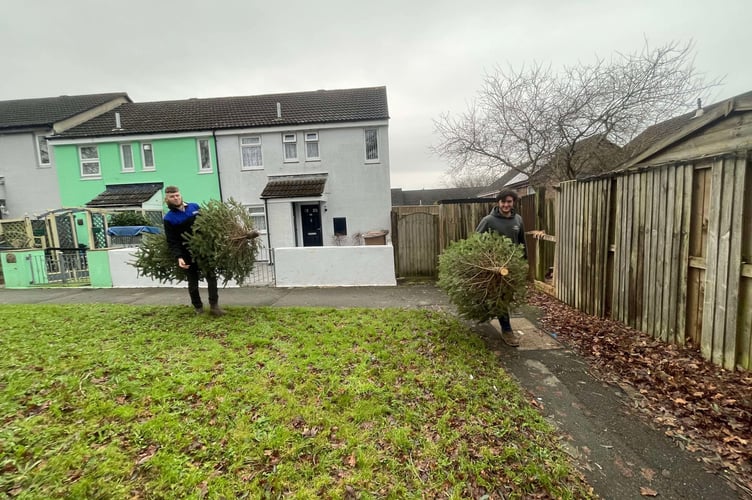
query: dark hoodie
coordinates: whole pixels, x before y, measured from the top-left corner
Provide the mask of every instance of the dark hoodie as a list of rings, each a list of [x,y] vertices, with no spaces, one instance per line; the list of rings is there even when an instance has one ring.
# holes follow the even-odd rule
[[[499,210],[498,205],[492,209],[489,215],[485,216],[480,222],[476,230],[477,234],[489,231],[493,231],[510,239],[515,243],[522,245],[524,257],[527,258],[525,238],[522,217],[513,211],[510,217],[503,216]]]

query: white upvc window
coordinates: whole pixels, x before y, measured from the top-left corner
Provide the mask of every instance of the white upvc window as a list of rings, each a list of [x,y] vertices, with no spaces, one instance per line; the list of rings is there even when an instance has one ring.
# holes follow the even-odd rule
[[[203,139],[197,139],[197,143],[199,160],[199,171],[204,173],[212,171],[211,152],[210,141],[207,137]]]
[[[297,147],[297,133],[283,133],[284,162],[298,162]]]
[[[49,145],[47,140],[44,135],[38,134],[40,135],[36,135],[36,146],[39,165],[41,167],[49,167],[51,163],[49,152]]]
[[[141,147],[142,153],[142,169],[146,171],[155,170],[155,161],[152,143],[143,143]]]
[[[269,254],[266,235],[268,231],[267,228],[267,220],[264,205],[245,205],[251,217],[253,223],[253,227],[262,235],[256,240],[259,245],[259,252],[256,257],[257,261],[269,261]]]
[[[87,146],[80,146],[79,151],[81,174],[82,177],[101,177],[101,172],[98,151],[98,147],[95,145],[91,145]]]
[[[364,130],[365,148],[365,159],[367,163],[375,163],[379,161],[379,153],[378,128],[367,128]]]
[[[319,137],[318,132],[307,132],[305,134],[306,156],[306,160],[311,161],[315,161],[320,160],[319,143]]]
[[[254,170],[263,168],[262,141],[261,136],[247,136],[239,138],[241,151],[241,166],[242,170]]]
[[[135,170],[133,156],[133,151],[132,144],[120,144],[121,158],[121,168],[122,172],[134,172]]]

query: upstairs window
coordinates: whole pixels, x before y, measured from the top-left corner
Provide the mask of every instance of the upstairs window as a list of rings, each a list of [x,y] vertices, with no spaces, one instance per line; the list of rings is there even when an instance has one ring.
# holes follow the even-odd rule
[[[379,162],[378,129],[374,128],[365,129],[365,156],[366,162]]]
[[[211,153],[210,143],[209,139],[199,139],[197,140],[199,159],[199,172],[212,172]]]
[[[240,137],[241,157],[242,170],[250,170],[263,168],[263,161],[261,143],[261,136],[248,136],[246,137]]]
[[[121,166],[122,172],[132,172],[135,170],[134,166],[132,144],[120,144],[121,154]]]
[[[98,152],[98,147],[94,145],[95,146],[80,146],[79,151],[81,170],[81,177],[99,177],[101,174]]]
[[[293,133],[287,133],[283,135],[284,159],[285,162],[294,162],[298,161],[297,148],[297,134]]]
[[[155,162],[152,144],[150,143],[142,143],[142,150],[143,170],[155,170]]]
[[[42,135],[37,135],[36,138],[37,151],[38,155],[39,165],[45,167],[51,166],[50,165],[49,146],[46,137]]]
[[[320,160],[319,147],[319,137],[317,132],[309,132],[305,134],[306,156],[306,160],[311,161]]]

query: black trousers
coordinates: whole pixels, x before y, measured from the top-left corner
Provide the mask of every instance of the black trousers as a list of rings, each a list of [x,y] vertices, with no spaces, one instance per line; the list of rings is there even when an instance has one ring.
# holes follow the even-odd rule
[[[199,291],[199,283],[200,279],[198,266],[195,263],[191,263],[190,268],[185,271],[188,279],[188,289],[192,305],[196,308],[204,307],[202,301]],[[216,274],[212,273],[205,278],[208,286],[209,305],[218,305],[218,289]]]

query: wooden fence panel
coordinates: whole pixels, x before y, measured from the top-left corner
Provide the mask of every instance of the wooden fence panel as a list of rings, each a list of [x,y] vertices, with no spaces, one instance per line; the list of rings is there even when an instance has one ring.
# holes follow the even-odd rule
[[[415,210],[410,207],[396,207],[393,211],[393,241],[395,245],[395,255],[396,273],[398,277],[432,277],[437,275],[437,261],[439,253],[438,207],[428,207],[423,209]]]
[[[559,226],[570,229],[557,235],[555,260],[557,268],[556,292],[560,300],[589,314],[609,316],[667,342],[683,344],[687,338],[700,347],[704,357],[728,369],[752,367],[752,187],[749,155],[729,155],[693,163],[664,165],[606,180],[570,181],[561,184],[558,203]]]
[[[587,313],[600,316],[604,315],[607,302],[606,295],[611,293],[604,284],[611,279],[606,275],[608,270],[611,179],[584,182],[569,181],[560,185],[559,206],[560,221],[559,227],[572,229],[559,231],[557,238],[557,275],[556,286],[557,296],[563,301]]]

